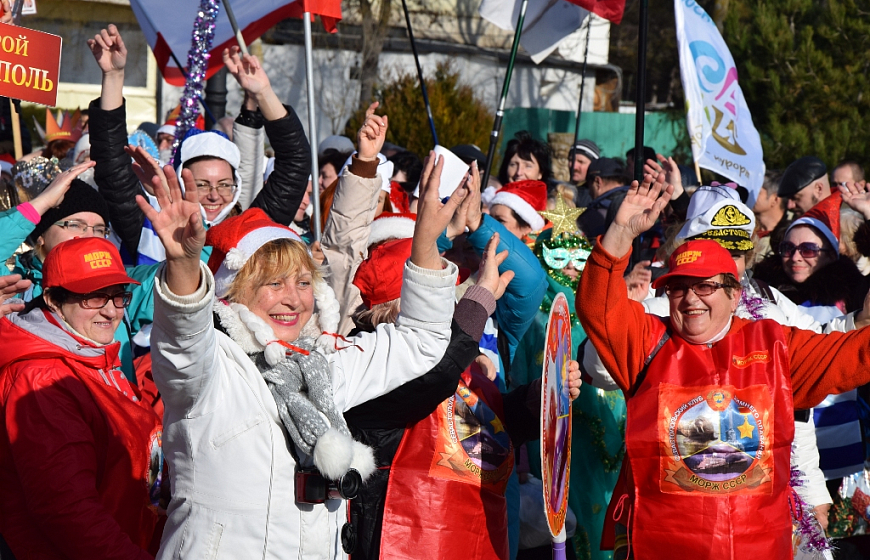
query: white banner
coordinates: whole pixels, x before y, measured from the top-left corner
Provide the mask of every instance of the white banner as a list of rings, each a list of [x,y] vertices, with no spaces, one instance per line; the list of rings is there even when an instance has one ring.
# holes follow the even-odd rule
[[[565,0],[530,0],[526,12],[520,43],[537,65],[554,51],[562,40],[577,30],[590,12]],[[482,0],[479,10],[479,15],[505,31],[515,31],[521,6],[523,0]]]
[[[686,99],[688,125],[694,159],[702,167],[720,174],[747,188],[751,192],[747,205],[752,208],[763,181],[765,169],[760,138],[752,122],[752,118],[739,85],[737,71],[729,49],[711,18],[694,0],[675,0],[676,29],[679,49],[682,81]]]

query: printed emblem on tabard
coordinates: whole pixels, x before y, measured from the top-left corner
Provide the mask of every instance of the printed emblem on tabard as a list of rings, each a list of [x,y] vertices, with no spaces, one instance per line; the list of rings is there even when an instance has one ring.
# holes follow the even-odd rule
[[[734,205],[726,205],[716,212],[711,222],[711,226],[737,226],[749,224],[752,221]]]
[[[513,467],[514,453],[510,439],[500,419],[485,401],[468,388],[464,381],[460,380],[456,392],[438,407],[439,428],[435,443],[435,450],[430,465],[429,476],[471,484],[490,491],[503,494]]]
[[[773,406],[769,392],[763,384],[738,389],[732,386],[683,387],[662,383],[659,389],[659,433],[661,453],[660,488],[662,492],[692,495],[715,494],[743,495],[768,494],[772,491],[773,471],[772,443],[773,439]]]

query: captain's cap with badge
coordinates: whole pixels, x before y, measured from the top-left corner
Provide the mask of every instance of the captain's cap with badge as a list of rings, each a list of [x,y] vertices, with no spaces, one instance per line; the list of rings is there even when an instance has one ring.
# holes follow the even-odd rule
[[[746,205],[741,202],[735,190],[723,185],[701,186],[692,197],[687,214],[689,218],[677,235],[677,241],[704,239],[714,240],[728,251],[748,251],[753,249],[752,235],[755,227],[755,215]]]

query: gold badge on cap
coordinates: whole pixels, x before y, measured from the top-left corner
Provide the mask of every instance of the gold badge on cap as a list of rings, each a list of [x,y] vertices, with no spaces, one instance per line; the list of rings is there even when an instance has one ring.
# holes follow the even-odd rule
[[[734,205],[726,205],[719,210],[714,216],[711,222],[711,226],[739,226],[751,223],[751,219],[744,214]]]

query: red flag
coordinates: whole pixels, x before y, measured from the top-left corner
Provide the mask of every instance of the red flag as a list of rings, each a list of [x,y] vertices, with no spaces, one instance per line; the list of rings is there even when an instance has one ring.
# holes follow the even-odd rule
[[[185,65],[190,47],[193,24],[198,8],[198,2],[180,2],[176,0],[130,0],[131,7],[153,52],[164,78],[172,85],[183,86],[186,80],[170,55],[174,54],[178,61]],[[234,2],[233,7],[237,22],[247,43],[254,41],[281,20],[289,18],[301,18],[305,12],[320,16],[325,29],[331,33],[336,32],[336,24],[342,17],[340,0],[246,0]],[[221,52],[237,43],[225,11],[221,9],[216,23],[215,34],[206,77],[210,77],[223,67]]]
[[[615,24],[619,24],[623,17],[625,6],[625,0],[566,0],[594,13],[599,16]]]

